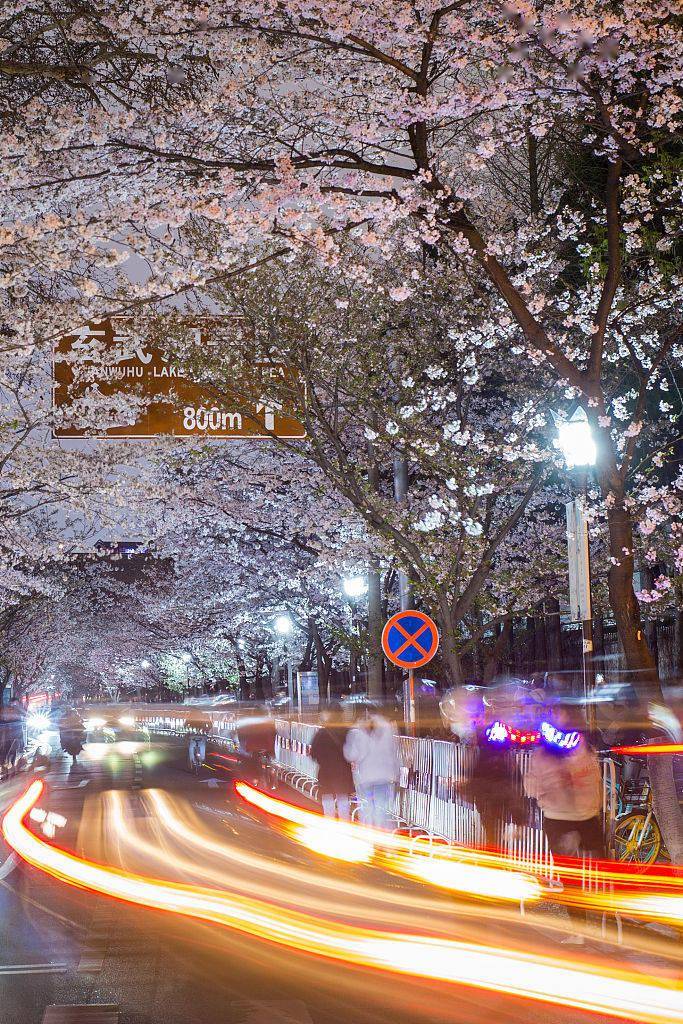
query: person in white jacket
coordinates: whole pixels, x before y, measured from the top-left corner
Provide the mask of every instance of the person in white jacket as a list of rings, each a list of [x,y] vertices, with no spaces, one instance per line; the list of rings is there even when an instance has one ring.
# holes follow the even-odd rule
[[[386,828],[390,826],[395,786],[399,776],[399,767],[396,732],[392,724],[376,710],[371,709],[366,720],[349,731],[344,746],[344,756],[352,765],[355,786],[360,805],[360,816],[364,824],[379,828]]]

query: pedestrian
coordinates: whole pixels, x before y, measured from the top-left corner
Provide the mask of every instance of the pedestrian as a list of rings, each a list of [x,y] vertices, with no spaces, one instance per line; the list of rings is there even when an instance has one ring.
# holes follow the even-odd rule
[[[497,722],[487,725],[475,724],[471,768],[469,778],[461,788],[461,794],[476,807],[481,828],[483,848],[492,849],[503,845],[505,830],[511,826],[519,827],[525,823],[526,817],[518,782],[515,778],[509,745],[505,736],[496,730]]]
[[[349,731],[343,724],[340,703],[332,702],[320,712],[321,727],[315,732],[310,751],[311,758],[318,764],[318,787],[324,814],[329,817],[347,820],[350,818],[350,800],[354,790],[351,766],[344,756],[344,747]]]
[[[604,856],[604,843],[601,816],[601,776],[598,758],[583,732],[575,728],[568,712],[558,709],[553,716],[553,723],[544,722],[541,727],[541,741],[533,751],[529,768],[524,779],[524,788],[527,795],[535,800],[543,813],[543,826],[553,857],[590,857],[599,858]],[[576,924],[586,924],[586,911],[568,905],[569,920]],[[573,934],[563,941],[579,944],[584,943],[583,935]]]
[[[237,731],[240,752],[245,756],[246,766],[252,782],[264,788],[276,789],[276,781],[274,765],[277,732],[275,722],[266,706],[256,705],[253,709],[253,713],[240,724]]]
[[[72,764],[75,766],[77,762],[77,756],[82,750],[85,744],[86,732],[84,724],[78,712],[74,709],[70,709],[62,719],[60,723],[59,731],[60,735],[60,744],[63,750],[72,757]]]
[[[391,723],[374,707],[369,707],[366,718],[350,730],[344,744],[344,756],[352,765],[355,787],[360,803],[360,815],[363,823],[378,828],[386,829],[390,827],[395,786],[399,776],[399,768],[396,732]]]

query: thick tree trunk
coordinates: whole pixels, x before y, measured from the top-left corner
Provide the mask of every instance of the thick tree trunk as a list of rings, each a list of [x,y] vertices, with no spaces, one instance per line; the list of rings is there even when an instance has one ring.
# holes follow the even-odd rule
[[[664,703],[654,657],[645,640],[638,603],[633,586],[633,532],[631,519],[624,506],[622,492],[608,511],[608,522],[611,558],[612,562],[608,578],[610,602],[616,621],[630,679],[636,690],[646,698]],[[673,864],[683,863],[683,814],[677,798],[673,756],[649,756],[648,763],[655,815]]]
[[[549,597],[544,603],[546,622],[547,671],[552,672],[562,671],[562,654],[561,631],[559,602],[556,597]]]
[[[382,605],[381,578],[377,562],[374,559],[368,574],[368,696],[373,700],[381,700],[384,695],[383,666],[383,657],[381,643],[381,636],[383,624],[382,617]]]
[[[543,606],[541,605],[539,609],[539,614],[534,615],[534,669],[535,673],[544,673],[547,669],[546,625],[543,613]]]
[[[438,612],[437,623],[440,635],[440,652],[447,678],[448,686],[457,686],[464,683],[459,646],[456,635],[456,631],[447,598],[441,604]]]
[[[683,864],[683,817],[679,803],[674,770],[674,757],[669,755],[656,755],[647,758],[649,775],[652,791],[653,809],[668,851],[673,864]]]
[[[238,675],[239,697],[240,700],[247,700],[249,696],[249,690],[246,670],[246,666],[243,659],[241,657],[237,659]]]
[[[610,604],[614,614],[630,680],[637,691],[653,699],[663,699],[654,657],[647,644],[641,619],[640,610],[633,586],[634,559],[633,554],[634,539],[631,519],[624,506],[622,493],[608,511],[608,522],[611,562],[608,578]]]
[[[331,667],[331,661],[328,655],[319,630],[317,622],[312,620],[313,639],[315,648],[316,660],[316,667],[318,678],[319,699],[323,701],[327,701]]]
[[[678,608],[675,613],[674,626],[674,648],[673,655],[674,677],[678,678],[683,677],[683,608]]]
[[[483,681],[487,684],[493,681],[493,680],[500,671],[503,664],[506,660],[508,655],[512,634],[512,617],[508,616],[503,622],[500,628],[495,642],[485,662],[483,674]]]

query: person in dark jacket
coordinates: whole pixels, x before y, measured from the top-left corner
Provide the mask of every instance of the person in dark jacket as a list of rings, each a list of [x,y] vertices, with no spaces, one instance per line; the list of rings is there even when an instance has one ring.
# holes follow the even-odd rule
[[[488,737],[486,728],[478,728],[476,732],[476,752],[470,779],[465,788],[468,797],[475,805],[479,815],[483,838],[483,846],[488,849],[497,847],[503,829],[510,824],[518,826],[524,824],[526,820],[524,804],[513,774],[509,751],[506,745]]]
[[[344,746],[348,731],[341,721],[341,708],[339,704],[331,704],[320,712],[321,726],[316,732],[311,745],[311,758],[318,763],[318,784],[324,815],[348,820],[350,816],[350,799],[354,791],[351,765],[344,756]]]
[[[77,757],[84,747],[86,736],[86,732],[83,721],[78,713],[75,709],[70,709],[62,719],[59,727],[60,739],[60,744],[63,750],[72,757],[72,764],[76,765]]]

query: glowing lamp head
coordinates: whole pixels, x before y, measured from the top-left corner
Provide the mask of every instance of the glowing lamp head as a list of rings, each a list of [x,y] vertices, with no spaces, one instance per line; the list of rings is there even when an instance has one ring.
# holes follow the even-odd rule
[[[283,614],[277,617],[274,624],[276,632],[282,635],[289,635],[293,629],[293,625],[292,621],[288,615]]]
[[[364,595],[367,591],[368,587],[366,579],[363,576],[347,577],[343,581],[343,588],[346,595],[351,598],[358,598]]]
[[[597,453],[594,438],[584,410],[580,407],[575,410],[569,420],[559,423],[557,444],[562,453],[568,468],[593,466],[596,461]]]

